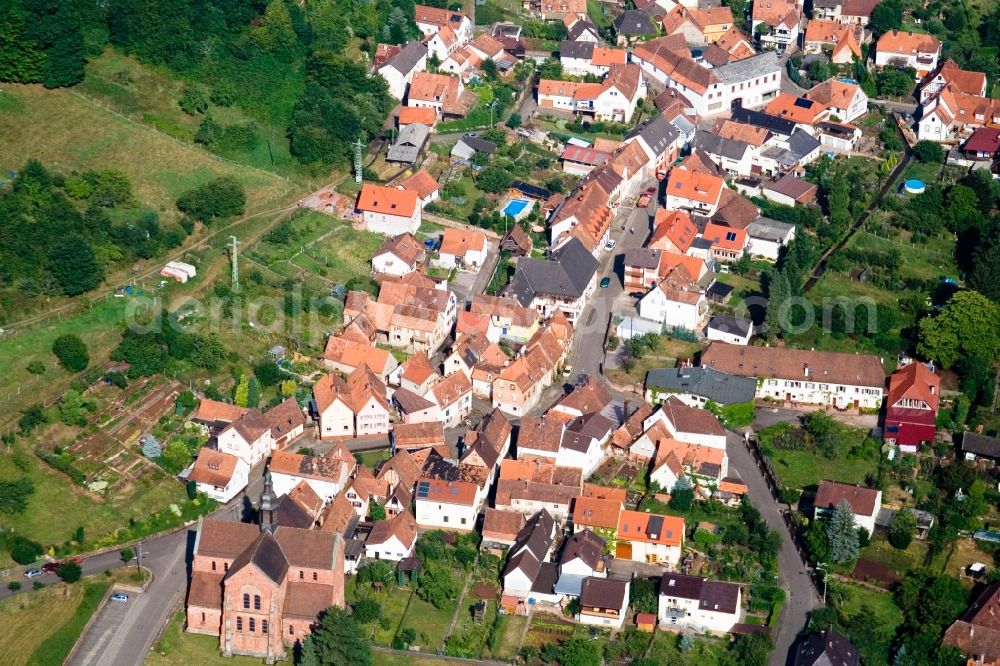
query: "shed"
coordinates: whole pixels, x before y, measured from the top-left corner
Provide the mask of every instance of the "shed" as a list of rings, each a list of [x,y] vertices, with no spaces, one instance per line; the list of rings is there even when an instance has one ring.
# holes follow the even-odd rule
[[[648,632],[652,632],[655,630],[657,618],[656,614],[650,613],[638,613],[635,620],[638,631]]]

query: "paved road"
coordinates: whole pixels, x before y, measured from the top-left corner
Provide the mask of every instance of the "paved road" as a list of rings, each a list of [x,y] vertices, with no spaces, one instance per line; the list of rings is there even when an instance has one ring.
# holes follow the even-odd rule
[[[793,409],[778,407],[757,406],[753,426],[756,431],[782,422],[794,423],[811,410]],[[828,412],[830,416],[839,422],[850,427],[869,429],[876,427],[878,423],[878,414],[842,414],[835,412]]]
[[[598,376],[604,355],[604,342],[610,317],[615,303],[623,291],[621,277],[616,273],[618,266],[624,262],[621,258],[628,249],[641,247],[649,234],[650,224],[647,208],[627,208],[621,210],[612,225],[612,238],[618,242],[615,250],[602,255],[598,269],[598,282],[604,277],[612,278],[609,288],[598,288],[590,303],[583,311],[574,333],[574,349],[571,359],[574,376],[581,373]],[[645,182],[643,189],[650,184]]]
[[[781,585],[786,591],[786,599],[783,605],[781,619],[773,638],[775,646],[770,662],[771,666],[785,666],[797,634],[804,628],[806,615],[811,610],[822,605],[809,576],[807,567],[792,544],[791,537],[763,476],[739,434],[730,432],[727,441],[727,451],[731,469],[736,470],[747,487],[749,499],[772,529],[778,530],[782,537],[782,545],[779,554],[779,576]]]

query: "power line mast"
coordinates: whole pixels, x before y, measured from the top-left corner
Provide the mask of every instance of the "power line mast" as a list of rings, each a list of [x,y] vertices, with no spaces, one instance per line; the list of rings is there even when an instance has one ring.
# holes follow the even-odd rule
[[[240,289],[239,282],[238,255],[237,247],[239,242],[235,236],[230,236],[231,271],[231,275],[232,289],[233,293],[239,293]]]
[[[362,183],[363,165],[363,153],[365,145],[359,136],[354,145],[355,151],[354,167],[356,184],[360,185]]]

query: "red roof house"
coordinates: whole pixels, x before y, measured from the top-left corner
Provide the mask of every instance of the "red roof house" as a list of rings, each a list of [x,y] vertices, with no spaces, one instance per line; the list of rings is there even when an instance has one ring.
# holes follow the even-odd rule
[[[890,377],[884,431],[884,440],[898,445],[905,452],[914,453],[921,442],[934,440],[936,429],[935,425],[940,396],[940,377],[922,363],[913,362],[898,370]]]

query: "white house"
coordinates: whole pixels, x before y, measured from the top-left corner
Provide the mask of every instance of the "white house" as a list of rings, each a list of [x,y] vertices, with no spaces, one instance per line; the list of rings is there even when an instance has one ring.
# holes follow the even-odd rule
[[[758,380],[757,398],[783,403],[832,406],[838,409],[879,409],[885,394],[885,370],[881,358],[870,355],[842,353],[771,347],[737,346],[713,341],[701,356],[701,364],[736,376],[753,377]],[[850,309],[846,315],[852,318],[861,314]],[[874,316],[873,310],[866,315]]]
[[[657,423],[663,423],[670,435],[679,441],[724,450],[726,446],[726,432],[715,415],[706,410],[689,406],[676,396],[671,395],[665,399],[659,409],[644,420],[643,425],[644,432]]]
[[[435,266],[446,269],[461,268],[472,269],[477,271],[485,262],[490,247],[485,233],[479,231],[454,228],[449,227],[444,230],[438,255],[432,262]]]
[[[771,261],[777,261],[782,248],[787,246],[795,237],[796,229],[795,225],[764,217],[760,217],[747,227],[748,242],[746,249],[752,257],[761,258]]]
[[[725,186],[724,180],[720,177],[706,173],[680,168],[675,168],[671,170],[665,192],[665,208],[671,211],[680,210],[709,217],[713,216],[718,210],[720,203],[722,191]]]
[[[800,6],[793,0],[755,0],[752,7],[752,15],[751,32],[759,36],[761,44],[770,47],[784,48],[795,45],[798,39],[801,16]]]
[[[705,292],[690,276],[683,267],[677,266],[638,302],[639,317],[648,320],[661,323],[669,327],[678,327],[691,331],[700,330],[704,316],[709,312]]]
[[[424,255],[424,246],[410,232],[388,238],[372,257],[372,269],[374,273],[401,277],[415,271],[421,259]]]
[[[197,491],[203,493],[222,504],[231,500],[247,486],[250,466],[246,461],[235,455],[224,453],[206,447],[201,449],[197,458],[187,478],[197,484]]]
[[[710,631],[714,633],[727,633],[739,622],[741,614],[742,588],[736,583],[713,581],[700,577],[666,572],[661,578],[658,605],[659,620],[661,627],[691,628],[696,631]]]
[[[728,458],[725,450],[712,447],[681,442],[671,437],[659,442],[649,478],[659,484],[661,488],[671,490],[683,475],[694,485],[707,486],[717,486],[720,481],[728,476]]]
[[[736,103],[745,108],[760,107],[775,97],[780,89],[783,67],[773,50],[709,69],[695,62],[686,48],[679,49],[674,36],[639,43],[631,53],[631,62],[638,64],[647,75],[674,91],[688,103],[696,116],[709,117],[729,112]]]
[[[430,391],[425,397],[432,400],[439,407],[442,421],[445,428],[454,428],[472,412],[472,384],[469,378],[462,372],[454,372],[433,386]]]
[[[813,87],[804,94],[804,98],[827,107],[830,113],[830,117],[836,117],[841,123],[849,123],[867,113],[868,97],[859,85],[845,82],[836,78],[832,78]]]
[[[345,461],[324,456],[307,456],[285,450],[274,451],[268,466],[271,476],[275,494],[279,497],[286,495],[303,480],[324,502],[328,502],[344,488],[350,478],[351,466]]]
[[[544,509],[534,514],[518,533],[514,543],[508,551],[508,559],[501,573],[504,594],[522,599],[532,599],[540,596],[544,599],[554,601],[558,599],[551,587],[557,579],[553,576],[550,584],[545,584],[550,575],[542,576],[543,566],[547,569],[546,574],[557,573],[557,565],[547,561],[554,540],[556,523],[552,516]]]
[[[416,192],[386,187],[365,183],[362,187],[357,204],[357,209],[361,214],[368,231],[388,236],[395,236],[405,233],[415,234],[421,223],[421,208]]]
[[[747,345],[753,334],[753,325],[752,320],[744,318],[736,318],[724,315],[717,315],[711,319],[706,327],[706,336],[708,340],[719,341],[737,345]]]
[[[875,65],[881,67],[887,66],[900,67],[911,67],[916,70],[918,81],[938,67],[938,60],[941,53],[941,42],[932,34],[914,33],[892,30],[879,37],[876,47]]]
[[[594,473],[604,459],[604,445],[610,438],[615,428],[615,423],[600,413],[590,413],[577,418],[568,424],[562,434],[559,450],[556,456],[556,464],[563,467],[572,467],[582,469],[585,478]]]
[[[404,45],[383,63],[377,67],[377,72],[388,82],[388,92],[394,98],[401,101],[404,97],[415,73],[426,70],[426,66],[428,50],[426,45],[417,41],[413,41]]]
[[[217,447],[220,452],[238,456],[252,467],[266,457],[275,448],[274,439],[269,420],[256,409],[250,409],[226,427],[217,437]]]
[[[417,525],[412,515],[406,510],[389,519],[376,521],[365,543],[365,554],[368,559],[398,561],[412,555],[417,537]]]
[[[623,625],[627,613],[629,598],[629,591],[630,585],[628,581],[593,577],[589,577],[583,580],[580,595],[580,611],[576,619],[582,624],[593,625],[615,629],[620,629]]]
[[[455,34],[458,41],[462,44],[466,43],[472,38],[473,28],[471,20],[463,12],[423,5],[415,5],[414,12],[416,26],[425,37],[429,37],[438,33],[446,27],[450,28]]]
[[[674,567],[679,563],[682,554],[685,524],[683,518],[636,511],[627,511],[620,512],[616,538],[615,558]]]
[[[479,488],[475,484],[459,480],[453,481],[423,477],[417,483],[415,498],[416,520],[420,528],[434,528],[458,531],[470,531],[474,529],[481,502]]]
[[[819,484],[814,503],[814,518],[829,517],[839,504],[846,501],[850,506],[854,514],[854,520],[856,527],[864,527],[870,535],[874,533],[876,518],[881,508],[882,491],[880,490],[824,480]]]
[[[605,558],[606,541],[589,529],[583,529],[572,536],[563,548],[559,558],[559,578],[554,588],[555,592],[564,596],[576,597],[580,595],[582,584],[587,577],[606,578],[608,574]]]

